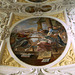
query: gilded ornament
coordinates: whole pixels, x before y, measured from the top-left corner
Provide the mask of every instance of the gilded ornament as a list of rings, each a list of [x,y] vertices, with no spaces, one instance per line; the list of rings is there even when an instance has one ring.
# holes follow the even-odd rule
[[[1,65],[4,65],[17,67],[23,67],[24,69],[24,67],[14,60],[13,56],[12,58],[8,50],[7,45],[6,43],[5,47],[2,58]]]
[[[29,17],[30,16],[23,16],[15,15],[14,13],[12,20],[12,22],[10,26],[11,27],[17,22],[21,20]]]
[[[53,67],[66,65],[73,64],[75,63],[75,56],[73,51],[72,44],[71,45],[71,46],[67,54],[66,55],[60,62],[53,66]],[[7,48],[7,44],[5,47],[5,49],[3,54],[2,63],[4,65],[14,66],[18,65],[16,66],[19,67],[23,67],[13,59],[9,53]],[[28,16],[23,16],[13,15],[13,17],[12,22],[10,27],[14,26],[12,25],[19,21],[23,19],[28,18]],[[52,15],[48,15],[48,16],[52,16],[57,18],[63,21],[64,23],[65,21],[64,12],[61,13]],[[8,58],[8,59],[7,60],[7,58]],[[5,61],[5,59],[6,59],[6,60]],[[11,62],[10,63],[10,61],[11,61]],[[14,64],[13,65],[13,63],[14,63]],[[16,65],[15,65],[15,64],[16,64]]]
[[[73,50],[72,43],[66,55],[60,62],[53,66],[54,67],[67,65],[75,64],[75,55]]]
[[[16,0],[19,2],[28,3],[26,0]]]
[[[52,15],[51,16],[55,17],[61,20],[65,23],[66,23],[64,15],[64,12],[60,13]]]

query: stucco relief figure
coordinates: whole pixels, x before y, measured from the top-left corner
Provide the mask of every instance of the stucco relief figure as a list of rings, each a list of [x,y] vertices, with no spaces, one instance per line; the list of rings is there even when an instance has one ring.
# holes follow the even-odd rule
[[[67,37],[65,28],[57,21],[53,19],[49,18],[42,17],[42,18],[40,17],[38,18],[33,18],[26,20],[23,21],[17,24],[13,29],[11,34],[10,41],[11,47],[15,55],[22,61],[28,64],[38,66],[45,65],[50,63],[54,61],[61,55],[65,48],[67,41]]]

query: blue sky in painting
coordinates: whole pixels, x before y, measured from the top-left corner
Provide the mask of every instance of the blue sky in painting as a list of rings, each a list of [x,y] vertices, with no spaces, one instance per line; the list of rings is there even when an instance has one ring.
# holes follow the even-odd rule
[[[14,27],[13,31],[15,31],[16,28],[17,30],[18,31],[25,30],[31,28],[35,28],[36,31],[37,29],[37,21],[40,19],[38,18],[35,18],[31,19],[25,20],[19,23]]]

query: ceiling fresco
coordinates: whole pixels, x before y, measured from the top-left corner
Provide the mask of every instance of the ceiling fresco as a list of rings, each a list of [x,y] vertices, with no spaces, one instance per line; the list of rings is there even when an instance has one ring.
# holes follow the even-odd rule
[[[50,18],[48,18],[42,17],[44,18],[38,17],[40,18],[33,18],[26,20],[23,21],[17,24],[13,29],[11,33],[10,40],[11,48],[15,55],[22,61],[26,63],[31,65],[40,66],[48,64],[56,60],[63,52],[66,46],[67,40],[67,36],[65,28],[62,25],[62,24],[55,20]]]

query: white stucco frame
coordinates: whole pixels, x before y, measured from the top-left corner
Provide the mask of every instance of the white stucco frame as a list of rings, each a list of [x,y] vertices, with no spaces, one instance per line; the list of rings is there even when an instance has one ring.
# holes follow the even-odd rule
[[[12,67],[8,66],[0,65],[0,75],[12,75],[10,74],[16,75],[14,74],[19,75],[38,75],[42,72],[43,74],[40,75],[61,75],[59,74],[66,75],[75,75],[75,64],[71,64],[71,65],[66,66],[68,65],[57,67],[52,67],[54,68],[50,67],[48,69],[50,70],[46,71],[46,72],[41,70],[41,71],[37,71],[37,72],[31,69],[33,71],[30,71],[30,68],[28,68],[29,70],[28,69],[29,73],[27,73],[27,68],[17,68],[19,67],[15,68],[17,67]],[[71,8],[75,8],[75,0],[67,0],[69,1],[65,0],[56,0],[54,3],[54,1],[51,3],[47,3],[50,4],[51,4],[53,9],[49,12],[47,12],[50,14],[54,14],[64,10],[64,9],[67,10],[65,9],[70,10],[65,12],[66,14],[65,15],[66,21],[68,26],[70,26],[69,29],[72,25],[72,21],[73,19],[72,15],[74,14],[72,11],[72,14],[70,14]],[[19,1],[17,0],[12,0],[12,1],[16,3],[11,3],[11,0],[1,0],[4,1],[1,3],[8,2],[6,1],[10,2],[8,3],[11,4],[12,7],[13,5],[17,6],[17,4],[18,4],[22,6],[22,3],[16,1]],[[68,30],[70,30],[70,34],[68,31],[69,39],[71,42],[73,45],[74,48],[75,46],[74,43],[73,44],[72,41],[74,42],[75,41],[73,38],[73,40],[71,40],[72,36],[74,38],[73,31],[72,33],[72,28]],[[1,52],[0,56],[1,58],[4,49],[3,49],[5,46],[4,47],[5,41],[6,40],[2,40],[1,47],[0,48],[1,48],[0,52]],[[11,16],[9,22],[8,20],[8,24],[6,25],[10,25],[11,24],[12,18],[11,17],[13,16]],[[8,12],[8,9],[4,10],[6,9],[2,10],[0,8],[0,11],[4,12]],[[19,12],[17,12],[15,11],[14,13],[21,15],[20,13],[21,11],[19,8]],[[24,15],[28,13],[22,12],[23,16]],[[10,9],[10,12],[12,10],[13,13],[13,10],[14,9]],[[75,48],[73,49],[75,52]],[[45,14],[43,15],[46,15],[48,13]],[[4,8],[3,6],[2,9]],[[18,8],[20,7],[15,7]],[[6,6],[8,6],[7,4]],[[70,21],[71,19],[71,23]],[[75,20],[74,21],[75,23]]]
[[[61,60],[63,59],[63,58],[66,54],[69,49],[71,43],[70,38],[68,34],[67,28],[69,27],[62,21],[61,20],[54,17],[48,16],[39,16],[41,17],[45,17],[54,19],[61,23],[64,27],[67,33],[67,44],[65,48],[63,53],[62,54],[58,59],[51,63],[47,65],[41,66],[35,66],[29,65],[23,62],[16,57],[11,48],[10,43],[10,36],[8,37],[6,41],[7,41],[7,45],[9,52],[11,55],[17,62],[25,67],[29,68],[33,67],[31,68],[42,68],[40,67],[45,68],[51,67],[57,63]],[[15,26],[19,23],[25,20],[32,18],[37,18],[38,16],[34,17],[32,17],[21,20],[15,24],[10,28],[10,32],[11,34],[12,30],[14,27]]]

